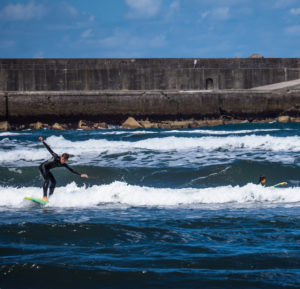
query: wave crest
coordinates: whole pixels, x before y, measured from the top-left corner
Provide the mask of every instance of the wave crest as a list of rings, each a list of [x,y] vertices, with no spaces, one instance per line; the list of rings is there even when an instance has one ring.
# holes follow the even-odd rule
[[[194,206],[206,204],[213,204],[217,205],[234,203],[243,206],[259,202],[263,205],[294,203],[296,206],[300,201],[300,187],[278,188],[266,188],[253,184],[248,184],[244,186],[224,186],[198,189],[194,188],[183,188],[179,189],[163,188],[157,188],[132,185],[122,182],[115,182],[105,185],[96,185],[89,187],[79,187],[73,182],[64,187],[58,187],[52,197],[48,206],[52,207],[73,208],[83,208],[109,205],[114,204],[139,207],[143,206],[150,207],[154,206],[158,207],[179,206]],[[28,201],[24,200],[24,196],[37,197],[41,197],[42,193],[42,189],[37,187],[24,187],[20,188],[8,187],[0,187],[0,207],[11,207],[20,208],[29,205]]]

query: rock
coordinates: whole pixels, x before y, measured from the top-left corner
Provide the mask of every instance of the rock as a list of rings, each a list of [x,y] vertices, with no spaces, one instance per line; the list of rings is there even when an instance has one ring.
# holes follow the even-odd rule
[[[88,130],[94,129],[94,123],[83,120],[80,120],[78,123],[78,127],[79,129]]]
[[[26,127],[23,123],[22,125],[15,125],[14,130],[20,131],[26,129]]]
[[[183,121],[175,122],[175,124],[178,128],[182,128],[186,129],[187,128],[191,128],[193,121],[189,120],[185,121]]]
[[[8,122],[9,121],[4,121],[0,122],[0,131],[6,131],[10,130],[10,126]]]
[[[96,123],[89,121],[84,120],[80,120],[78,123],[78,127],[79,129],[88,130],[96,129],[101,128],[108,128],[108,127],[107,123],[104,122],[100,123]]]
[[[294,117],[290,118],[291,123],[292,122],[299,123],[300,122],[300,118],[298,117]]]
[[[59,130],[65,130],[66,128],[67,127],[58,123],[54,123],[52,127],[52,129]]]
[[[189,121],[165,121],[160,124],[159,125],[160,128],[169,129],[183,129],[188,128],[190,127],[190,123],[192,123]]]
[[[78,128],[81,129],[84,123],[84,121],[83,120],[79,120],[78,124]]]
[[[36,130],[40,129],[44,127],[43,123],[39,122],[35,122],[37,123],[31,123],[29,126],[30,128]]]
[[[94,124],[94,128],[102,128],[107,129],[108,127],[107,123],[105,122],[101,122],[103,123],[96,123]]]
[[[285,123],[290,122],[290,117],[288,116],[279,116],[277,119],[277,121],[281,123]]]
[[[163,129],[171,129],[171,127],[169,122],[160,122],[162,123],[158,123],[158,128]]]
[[[175,128],[183,129],[190,128],[191,126],[191,124],[192,122],[188,120],[189,121],[176,121],[171,125]]]
[[[222,125],[224,124],[222,119],[215,119],[211,120],[207,120],[207,125],[210,126],[215,126]]]
[[[122,128],[131,129],[133,129],[142,128],[142,127],[133,117],[129,117],[122,125]]]
[[[275,121],[276,120],[269,118],[265,118],[267,119],[254,119],[249,122],[256,123],[270,123]]]
[[[206,126],[208,125],[206,120],[196,120],[191,123],[191,127],[194,128]]]
[[[159,128],[159,124],[157,123],[151,123],[151,122],[147,120],[145,121],[140,121],[139,123],[146,129]]]
[[[224,120],[224,122],[225,126],[227,124],[237,124],[244,123],[244,121],[235,119],[230,119],[232,120]]]

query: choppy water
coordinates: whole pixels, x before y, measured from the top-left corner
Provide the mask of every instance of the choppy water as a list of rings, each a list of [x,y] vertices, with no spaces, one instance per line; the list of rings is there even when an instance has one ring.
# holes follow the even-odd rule
[[[283,124],[273,123],[223,126],[204,129],[176,130],[123,130],[119,129],[84,131],[44,131],[0,132],[0,288],[247,288],[300,288],[300,282],[300,124]],[[83,179],[61,168],[53,170],[58,186],[48,205],[43,208],[24,200],[24,196],[42,197],[42,182],[37,166],[51,156],[37,138],[41,135],[57,154],[68,152],[71,156],[69,164],[77,170],[89,174],[89,179]],[[266,174],[269,186],[287,180],[288,185],[280,188],[262,187],[257,184],[259,174]]]

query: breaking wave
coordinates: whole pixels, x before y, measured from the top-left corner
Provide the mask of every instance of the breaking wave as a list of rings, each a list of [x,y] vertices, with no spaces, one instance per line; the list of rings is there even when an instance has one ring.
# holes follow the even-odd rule
[[[93,207],[111,205],[130,206],[139,207],[143,206],[150,207],[155,206],[160,207],[177,206],[182,207],[203,205],[207,204],[220,205],[232,205],[247,206],[252,204],[271,205],[293,203],[293,205],[300,205],[300,187],[276,188],[268,187],[266,188],[250,183],[244,186],[226,186],[202,188],[203,189],[193,188],[176,189],[166,188],[157,188],[133,185],[116,181],[107,185],[96,185],[89,187],[84,186],[80,187],[73,182],[64,187],[58,187],[47,206],[51,207],[74,208]],[[23,187],[19,188],[9,187],[0,187],[0,207],[11,207],[16,208],[25,207],[32,204],[30,201],[24,200],[24,196],[37,197],[41,197],[42,193],[42,189],[37,187]]]

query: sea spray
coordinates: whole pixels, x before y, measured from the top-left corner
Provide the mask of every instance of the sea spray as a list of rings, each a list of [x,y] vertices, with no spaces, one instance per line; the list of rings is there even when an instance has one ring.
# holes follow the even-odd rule
[[[268,135],[260,136],[251,134],[244,136],[198,136],[200,137],[165,136],[162,133],[160,137],[130,141],[118,140],[113,140],[92,138],[87,140],[67,139],[63,136],[49,136],[46,140],[55,152],[59,154],[67,152],[71,155],[71,160],[73,164],[96,164],[103,165],[104,157],[117,154],[131,154],[137,165],[141,165],[142,159],[152,153],[152,160],[166,159],[168,162],[167,166],[174,166],[173,162],[181,158],[183,161],[176,165],[184,165],[191,162],[187,160],[192,158],[195,164],[203,158],[205,158],[205,163],[209,164],[210,160],[213,164],[220,163],[220,159],[224,159],[225,162],[243,156],[242,159],[257,159],[257,157],[265,157],[269,159],[285,163],[293,162],[295,158],[293,154],[300,152],[300,136],[280,137]],[[19,142],[13,139],[7,139],[0,149],[0,165],[6,166],[7,165],[36,165],[42,161],[50,157],[49,153],[36,140],[32,141]],[[135,162],[129,164],[135,166]],[[147,165],[145,161],[142,166]]]
[[[262,206],[277,205],[292,203],[296,205],[300,205],[300,188],[273,188],[271,187],[267,188],[253,184],[248,184],[244,186],[232,186],[210,187],[202,189],[192,188],[177,189],[165,188],[157,188],[133,185],[122,182],[116,182],[106,185],[96,185],[89,187],[84,186],[80,187],[73,182],[64,187],[60,187],[56,188],[55,193],[50,200],[49,206],[53,207],[76,208],[89,208],[101,205],[113,203],[139,207],[148,207],[155,206],[159,207],[178,206],[176,207],[200,206],[204,204],[218,204],[223,205],[238,204],[242,207],[243,205],[247,206],[251,203],[258,203]],[[27,202],[23,202],[24,196],[35,197],[41,197],[42,188],[33,187],[24,187],[20,188],[6,187],[0,187],[0,207],[14,207],[19,208],[25,206]]]

